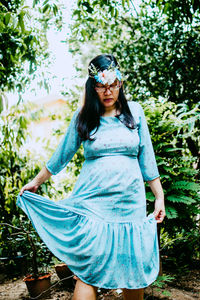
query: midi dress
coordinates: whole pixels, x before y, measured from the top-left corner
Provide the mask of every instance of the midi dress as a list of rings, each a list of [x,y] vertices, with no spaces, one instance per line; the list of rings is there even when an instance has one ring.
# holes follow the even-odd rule
[[[46,168],[54,175],[58,174],[68,163],[73,157],[82,143],[84,150],[84,161],[79,175],[72,192],[67,198],[55,201],[25,190],[22,195],[17,197],[17,204],[26,214],[31,221],[38,234],[49,249],[57,258],[66,263],[70,270],[85,283],[101,288],[110,289],[124,288],[131,289],[137,289],[146,287],[156,280],[159,270],[159,252],[157,232],[157,223],[153,213],[147,215],[146,195],[144,182],[152,180],[159,177],[159,173],[148,127],[142,106],[137,101],[128,101],[128,105],[137,125],[135,129],[128,128],[122,121],[123,114],[115,116],[100,117],[100,125],[98,130],[94,129],[90,136],[96,137],[95,141],[83,141],[78,134],[76,126],[76,119],[81,107],[77,108],[61,141],[53,154],[46,164]]]

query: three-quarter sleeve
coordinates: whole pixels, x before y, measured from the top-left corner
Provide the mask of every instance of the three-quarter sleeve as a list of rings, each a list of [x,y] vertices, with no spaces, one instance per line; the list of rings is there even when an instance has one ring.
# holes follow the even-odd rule
[[[138,158],[139,163],[141,171],[143,178],[144,181],[150,181],[160,176],[159,173],[155,157],[155,155],[151,139],[149,130],[145,116],[142,106],[138,103],[139,105],[139,127],[138,132],[140,140]]]
[[[51,157],[47,162],[45,166],[46,166],[47,170],[52,174],[55,175],[61,171],[73,157],[74,155],[77,151],[81,144],[81,139],[78,133],[76,126],[76,119],[78,114],[80,110],[80,106],[74,113],[64,136]]]

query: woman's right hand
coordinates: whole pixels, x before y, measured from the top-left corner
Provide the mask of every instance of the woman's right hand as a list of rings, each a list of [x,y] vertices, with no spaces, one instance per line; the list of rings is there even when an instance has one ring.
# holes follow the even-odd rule
[[[21,192],[20,190],[20,195],[22,195],[25,190],[27,190],[34,193],[36,192],[39,186],[39,185],[33,178],[33,180],[29,182],[29,183],[22,187]]]

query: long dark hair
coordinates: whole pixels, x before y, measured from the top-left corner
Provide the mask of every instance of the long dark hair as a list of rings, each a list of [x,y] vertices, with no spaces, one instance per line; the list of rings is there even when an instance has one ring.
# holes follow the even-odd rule
[[[96,132],[100,125],[100,117],[105,111],[104,107],[99,100],[98,95],[95,89],[96,80],[92,76],[90,69],[88,69],[89,75],[85,85],[85,93],[84,104],[81,109],[78,115],[77,122],[77,130],[83,141],[88,139],[91,141],[96,139],[90,137],[90,132],[96,128]],[[123,90],[123,86],[120,86],[118,101],[116,101],[116,109],[120,111],[120,115],[117,116],[128,128],[132,129],[136,128],[136,124],[134,119],[131,113],[125,96]],[[98,70],[102,71],[109,68],[111,64],[119,69],[119,66],[115,57],[111,54],[103,54],[97,56],[91,60],[88,67],[90,67],[92,63]]]

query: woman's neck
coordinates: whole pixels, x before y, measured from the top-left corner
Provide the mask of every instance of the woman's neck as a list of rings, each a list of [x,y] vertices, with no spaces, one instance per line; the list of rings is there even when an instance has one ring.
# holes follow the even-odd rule
[[[107,116],[115,116],[120,114],[121,113],[119,109],[117,110],[115,107],[114,109],[112,108],[110,109],[105,110],[104,114],[102,116],[106,117]]]

